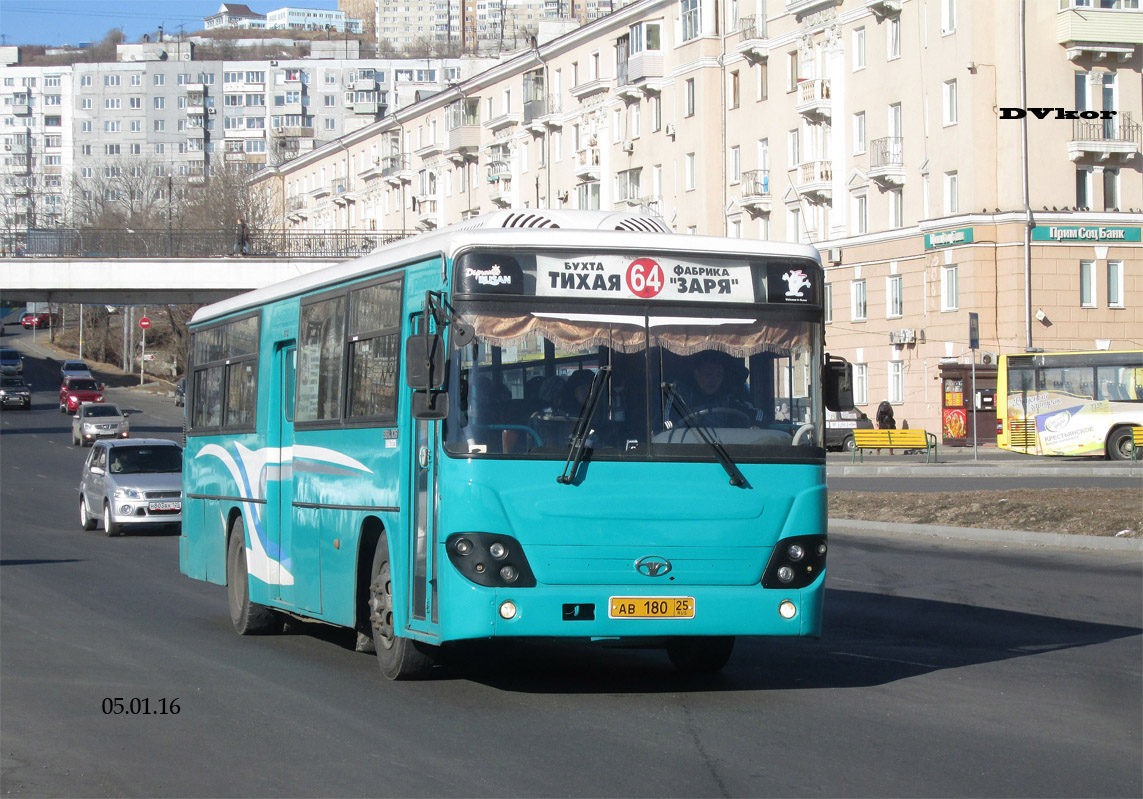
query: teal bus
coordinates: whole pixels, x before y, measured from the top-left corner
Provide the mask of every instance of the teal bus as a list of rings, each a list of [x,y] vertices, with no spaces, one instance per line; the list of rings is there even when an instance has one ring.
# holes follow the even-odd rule
[[[823,272],[816,249],[802,245],[673,234],[659,219],[617,212],[501,211],[382,247],[371,255],[200,308],[191,322],[180,568],[189,577],[227,586],[232,623],[239,634],[276,632],[287,615],[355,629],[360,650],[374,650],[389,679],[425,677],[448,642],[509,637],[561,638],[663,648],[680,672],[712,672],[727,664],[736,636],[820,636],[827,552],[824,412],[851,406],[850,366],[824,353]]]

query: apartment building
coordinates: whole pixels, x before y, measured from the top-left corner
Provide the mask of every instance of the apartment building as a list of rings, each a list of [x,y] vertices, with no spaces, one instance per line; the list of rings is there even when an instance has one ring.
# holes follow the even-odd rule
[[[202,183],[222,164],[242,166],[251,171],[288,160],[371,123],[390,112],[479,72],[492,62],[486,59],[325,59],[194,61],[189,45],[171,42],[121,46],[120,54],[136,60],[51,67],[6,66],[0,69],[0,135],[4,148],[0,174],[0,225],[6,229],[64,224],[70,192],[119,191],[110,185],[131,173],[161,169],[164,175],[183,176],[192,184]]]
[[[980,314],[980,364],[1005,351],[1143,347],[1143,187],[1139,121],[1142,117],[1143,14],[1131,0],[1027,2],[1024,63],[1020,59],[1020,4],[959,0],[750,0],[719,4],[705,0],[642,0],[295,160],[261,172],[256,186],[277,198],[284,228],[302,230],[431,229],[504,207],[633,209],[659,215],[678,232],[815,243],[823,255],[831,297],[828,348],[856,363],[858,405],[870,414],[884,398],[895,404],[898,424],[940,430],[940,364],[970,361],[968,313]],[[1022,75],[1027,81],[1028,113],[1020,121]],[[1025,210],[1023,163],[1030,172]]]

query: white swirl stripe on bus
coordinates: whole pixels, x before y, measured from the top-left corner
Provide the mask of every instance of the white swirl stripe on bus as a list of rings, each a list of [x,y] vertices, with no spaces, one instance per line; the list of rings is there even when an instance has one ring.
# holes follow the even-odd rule
[[[253,451],[235,442],[236,459],[225,447],[215,444],[205,445],[195,457],[211,456],[219,459],[233,478],[237,495],[245,499],[266,501],[266,482],[279,479],[283,473],[290,474],[297,461],[301,460],[334,465],[330,469],[314,468],[297,470],[341,474],[351,474],[356,471],[372,473],[365,465],[341,453],[324,448],[305,445],[285,448],[264,448]],[[288,557],[284,557],[277,543],[270,540],[265,529],[262,514],[263,505],[243,503],[241,510],[248,527],[252,532],[247,553],[248,574],[268,584],[291,585],[295,582],[289,567],[293,565]]]

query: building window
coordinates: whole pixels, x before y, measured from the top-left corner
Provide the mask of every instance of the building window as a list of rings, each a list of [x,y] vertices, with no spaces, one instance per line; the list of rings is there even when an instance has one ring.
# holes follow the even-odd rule
[[[868,402],[868,364],[864,363],[854,363],[854,405],[866,405]]]
[[[904,226],[903,216],[903,189],[893,189],[888,192],[890,229],[897,229]]]
[[[832,284],[824,284],[824,295],[823,300],[825,320],[826,323],[832,323],[833,319],[833,297]]]
[[[584,210],[599,210],[600,206],[600,185],[597,181],[588,183],[582,183],[577,186],[577,204],[579,209]]]
[[[153,77],[153,86],[163,86],[165,82],[165,74],[154,74]]]
[[[959,212],[959,201],[958,178],[957,171],[945,173],[945,210],[947,215],[955,214]]]
[[[681,8],[682,26],[682,41],[689,41],[699,36],[700,32],[700,11],[699,0],[681,0],[680,4]]]
[[[797,129],[788,131],[787,137],[788,149],[788,159],[791,166],[799,165],[801,163],[800,152],[800,140],[799,131]]]
[[[1119,211],[1119,169],[1105,169],[1103,173],[1104,205],[1104,211]]]
[[[866,281],[863,279],[851,281],[851,321],[865,321],[867,318],[867,302]]]
[[[693,191],[696,187],[696,157],[695,153],[689,153],[685,155],[685,191]]]
[[[802,241],[801,218],[800,208],[796,205],[788,205],[786,215],[786,240],[790,242],[799,243]]]
[[[759,63],[758,69],[757,101],[764,101],[768,99],[768,62],[764,60]]]
[[[1109,260],[1107,266],[1107,289],[1108,307],[1115,308],[1124,308],[1123,289],[1124,273],[1122,261],[1115,261]]]
[[[685,116],[689,117],[694,115],[696,106],[695,89],[695,78],[688,78],[685,82]]]
[[[739,107],[741,98],[740,95],[741,89],[740,72],[736,70],[731,72],[730,77],[730,86],[729,90],[730,98],[730,108],[735,109]]]
[[[1080,295],[1081,307],[1095,307],[1096,303],[1095,299],[1096,295],[1095,274],[1095,262],[1090,260],[1080,260]]]
[[[886,22],[887,50],[887,60],[893,60],[901,57],[900,22],[899,18],[888,18]]]
[[[941,0],[941,35],[948,35],[956,31],[956,0]]]
[[[897,360],[889,362],[889,374],[888,399],[891,404],[900,404],[904,402],[904,362]]]
[[[733,146],[730,151],[730,166],[729,171],[731,184],[738,184],[741,180],[741,151],[739,146]]]
[[[787,75],[786,88],[786,92],[792,92],[797,88],[798,80],[798,54],[796,50],[787,52],[786,57],[786,77]]]
[[[891,275],[886,280],[886,299],[887,305],[886,312],[887,318],[898,318],[903,316],[903,277],[899,275]]]
[[[857,234],[862,234],[868,232],[868,204],[867,197],[865,193],[853,195],[853,232]]]
[[[864,112],[853,113],[853,152],[855,155],[864,154],[866,151],[866,121]]]
[[[941,311],[956,311],[959,307],[958,265],[942,266],[941,277]]]
[[[852,30],[852,68],[854,72],[865,68],[866,64],[865,41],[865,27],[860,27]]]
[[[944,82],[943,87],[944,123],[945,126],[957,124],[958,120],[957,99],[957,81],[955,79]]]
[[[165,98],[160,96],[159,97],[153,97],[154,107],[157,110],[161,110],[165,108]]]

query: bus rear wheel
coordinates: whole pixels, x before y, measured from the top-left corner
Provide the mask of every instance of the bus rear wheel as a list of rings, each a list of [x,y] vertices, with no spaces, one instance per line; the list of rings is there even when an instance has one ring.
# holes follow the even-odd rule
[[[242,519],[238,517],[233,526],[228,546],[227,561],[227,585],[230,615],[234,628],[240,635],[263,634],[277,632],[281,625],[281,617],[270,608],[251,602],[249,596],[249,577],[246,556],[244,524]]]
[[[374,553],[369,590],[369,615],[376,652],[380,667],[385,677],[391,680],[419,679],[427,676],[433,665],[433,659],[427,650],[428,646],[409,638],[397,635],[394,623],[394,606],[390,555],[386,535],[381,533]]]
[[[667,645],[667,655],[678,672],[690,676],[706,675],[716,673],[722,670],[730,659],[736,640],[734,636],[718,636],[716,637],[684,637],[672,639]]]
[[[1123,461],[1131,460],[1133,447],[1132,440],[1132,430],[1130,426],[1118,428],[1112,431],[1108,438],[1106,447],[1107,455],[1110,460]]]

